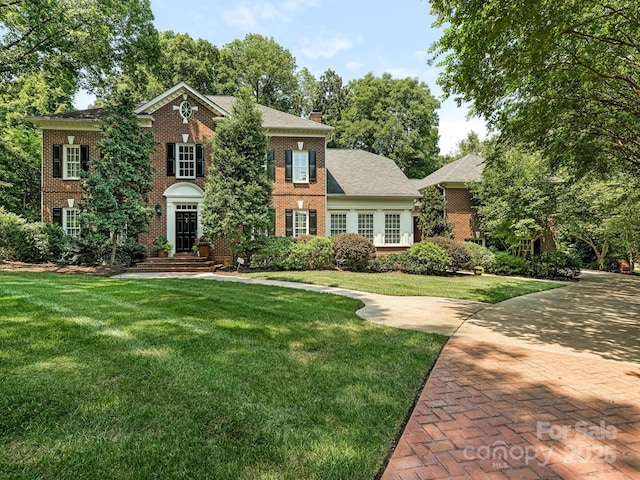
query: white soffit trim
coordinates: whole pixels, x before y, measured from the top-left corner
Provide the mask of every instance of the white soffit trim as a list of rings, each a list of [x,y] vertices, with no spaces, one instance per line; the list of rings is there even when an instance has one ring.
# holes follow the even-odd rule
[[[153,99],[142,105],[134,111],[138,114],[145,113],[150,114],[177,98],[183,98],[189,94],[198,100],[212,111],[218,114],[218,116],[226,116],[230,113],[228,112],[211,100],[198,92],[184,82],[181,82]]]

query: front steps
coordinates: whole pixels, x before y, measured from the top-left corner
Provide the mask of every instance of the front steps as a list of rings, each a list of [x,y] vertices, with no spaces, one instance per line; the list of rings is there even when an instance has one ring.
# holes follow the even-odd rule
[[[223,266],[205,257],[201,257],[191,254],[177,254],[172,257],[168,258],[150,257],[133,267],[127,269],[127,273],[156,272],[207,272],[212,273]]]

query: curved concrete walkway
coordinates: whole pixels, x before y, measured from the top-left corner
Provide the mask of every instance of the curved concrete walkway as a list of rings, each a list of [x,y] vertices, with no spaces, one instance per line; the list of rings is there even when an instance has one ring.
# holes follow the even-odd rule
[[[429,297],[394,297],[320,286],[210,274],[124,274],[119,278],[198,278],[273,285],[348,296],[362,300],[365,305],[358,313],[361,317],[387,325],[452,335],[434,367],[405,429],[381,477],[386,480],[461,479],[640,479],[640,278],[591,272],[582,274],[581,281],[563,288],[519,297],[494,305]]]
[[[256,279],[230,275],[224,275],[209,273],[126,273],[112,278],[189,278],[237,282],[242,283],[267,285],[340,295],[361,300],[365,305],[356,312],[360,317],[373,322],[390,326],[418,330],[450,336],[473,314],[486,307],[485,303],[434,297],[406,296],[401,297],[362,292],[339,288],[283,281]]]

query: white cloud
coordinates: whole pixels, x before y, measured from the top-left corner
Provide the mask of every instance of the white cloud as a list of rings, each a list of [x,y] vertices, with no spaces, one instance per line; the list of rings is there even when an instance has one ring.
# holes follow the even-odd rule
[[[251,31],[258,31],[266,29],[267,25],[275,21],[287,23],[291,21],[290,12],[298,12],[310,7],[317,5],[317,0],[287,0],[280,2],[246,2],[234,8],[223,11],[223,20],[230,26]]]
[[[331,58],[338,54],[341,51],[350,49],[353,45],[353,41],[344,36],[327,37],[322,35],[316,35],[318,36],[302,38],[301,42],[300,50],[304,56],[310,59],[327,58]]]
[[[440,137],[439,144],[442,155],[450,153],[455,149],[458,142],[466,137],[469,132],[473,131],[479,134],[480,139],[486,138],[488,132],[484,120],[477,118],[467,118],[469,109],[465,106],[458,107],[454,100],[450,99],[443,102],[441,108],[438,113],[440,118],[439,125],[439,131]]]

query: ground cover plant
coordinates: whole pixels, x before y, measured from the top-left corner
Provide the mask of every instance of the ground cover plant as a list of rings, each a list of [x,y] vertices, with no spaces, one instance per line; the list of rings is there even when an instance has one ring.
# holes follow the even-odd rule
[[[479,301],[489,303],[497,303],[513,297],[564,286],[564,283],[483,275],[479,276],[468,275],[434,276],[414,275],[394,272],[390,273],[375,273],[332,271],[315,271],[313,272],[263,272],[246,274],[247,277],[298,282],[337,287],[388,295],[407,296],[420,295]]]
[[[290,289],[198,280],[125,280],[29,273],[0,273],[0,478],[167,478],[372,479],[378,471],[426,374],[444,343],[444,337],[380,326],[362,320],[353,313],[361,305],[358,300]]]

